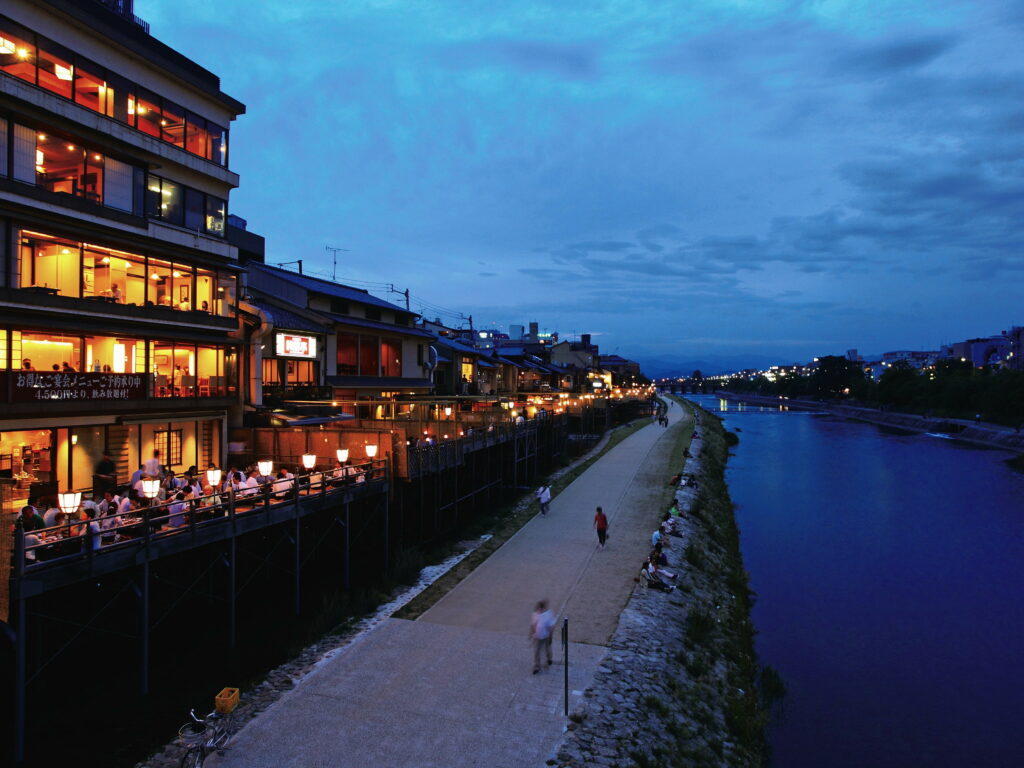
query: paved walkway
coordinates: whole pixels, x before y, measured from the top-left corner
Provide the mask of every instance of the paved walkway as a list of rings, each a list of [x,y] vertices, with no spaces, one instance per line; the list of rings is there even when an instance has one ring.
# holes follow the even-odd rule
[[[657,511],[650,505],[673,471],[668,465],[672,434],[683,427],[680,412],[670,410],[671,427],[646,426],[611,450],[553,500],[548,516],[537,516],[417,621],[390,619],[324,663],[302,683],[241,729],[223,756],[209,759],[207,765],[228,768],[304,768],[354,766],[446,768],[542,766],[560,737],[564,726],[562,653],[556,646],[556,666],[532,676],[532,655],[527,637],[530,611],[537,600],[546,597],[554,609],[570,618],[570,708],[589,684],[634,584],[633,579],[647,550]],[[595,506],[602,505],[611,522],[609,547],[598,550],[592,520]]]

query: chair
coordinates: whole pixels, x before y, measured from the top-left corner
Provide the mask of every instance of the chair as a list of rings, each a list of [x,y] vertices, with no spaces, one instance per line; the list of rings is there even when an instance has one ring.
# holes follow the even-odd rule
[[[195,375],[183,375],[180,379],[180,386],[183,395],[193,395],[195,391],[196,379]]]
[[[168,382],[168,376],[161,374],[156,374],[154,380],[155,394],[162,397],[167,396]]]
[[[210,377],[200,377],[198,381],[199,383],[199,396],[204,397],[209,397],[211,393],[210,390]]]

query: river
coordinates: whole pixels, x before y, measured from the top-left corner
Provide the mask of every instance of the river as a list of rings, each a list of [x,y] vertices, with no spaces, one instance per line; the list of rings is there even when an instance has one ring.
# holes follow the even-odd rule
[[[975,448],[931,436],[908,434],[829,416],[730,404],[720,415],[741,440],[726,472],[741,531],[742,552],[758,599],[753,613],[760,659],[778,670],[788,686],[784,721],[772,729],[773,765],[782,768],[895,768],[1024,766],[1024,477],[1003,463],[1009,453]],[[690,398],[714,413],[727,407],[717,397],[695,396]]]

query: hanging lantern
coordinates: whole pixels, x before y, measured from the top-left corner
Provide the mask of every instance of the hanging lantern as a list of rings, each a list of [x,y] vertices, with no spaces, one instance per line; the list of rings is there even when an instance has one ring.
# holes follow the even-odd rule
[[[220,483],[222,475],[222,471],[219,469],[208,469],[206,472],[208,483],[212,488],[217,488]]]
[[[336,454],[339,462],[344,463],[348,460],[349,454],[349,450],[344,448],[340,449],[337,449]]]
[[[450,406],[445,406],[444,411],[444,413],[446,417],[450,417],[452,413],[452,407]]]
[[[315,466],[317,462],[317,458],[315,454],[311,454],[307,453],[302,455],[302,463],[305,469],[312,470]]]
[[[260,460],[257,464],[259,474],[264,477],[269,477],[273,470],[273,462],[270,460]]]
[[[375,444],[367,444],[365,447],[365,451],[368,458],[373,459],[377,454],[378,446]]]

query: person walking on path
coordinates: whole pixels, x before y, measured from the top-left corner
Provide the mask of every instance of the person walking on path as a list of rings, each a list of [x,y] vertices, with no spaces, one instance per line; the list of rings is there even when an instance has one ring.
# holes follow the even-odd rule
[[[542,515],[546,515],[549,509],[549,505],[551,500],[551,490],[549,485],[543,485],[537,490],[536,494],[540,505],[540,510]]]
[[[542,653],[546,654],[547,666],[552,666],[552,630],[556,623],[554,615],[547,609],[547,600],[541,600],[536,605],[531,618],[530,637],[533,644],[533,674],[537,674],[540,670]]]
[[[594,528],[596,529],[600,547],[604,549],[606,544],[608,525],[608,520],[603,512],[602,507],[596,507],[596,513],[594,519]]]

